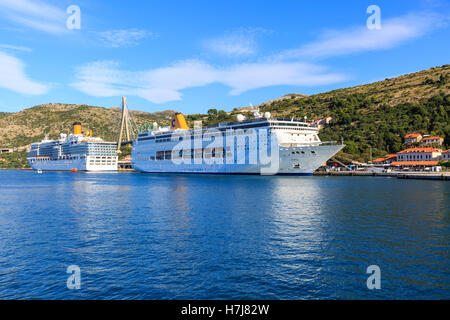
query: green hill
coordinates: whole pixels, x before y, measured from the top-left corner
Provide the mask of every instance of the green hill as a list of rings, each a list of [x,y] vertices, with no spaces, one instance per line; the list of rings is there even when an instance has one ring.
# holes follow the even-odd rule
[[[403,148],[402,142],[405,134],[413,132],[419,132],[425,134],[438,135],[445,138],[444,148],[448,148],[450,144],[450,65],[442,66],[365,85],[341,89],[309,96],[298,94],[289,94],[285,96],[259,105],[260,111],[264,112],[269,111],[273,117],[303,119],[305,115],[310,120],[332,116],[332,124],[320,131],[320,137],[322,141],[343,141],[348,146],[337,156],[343,160],[350,159],[362,161],[370,160],[370,150],[375,157],[399,151]],[[189,121],[200,119],[207,123],[213,123],[235,119],[235,114],[242,113],[249,117],[248,108],[238,108],[229,113],[212,109],[205,115],[196,114],[188,116]]]
[[[22,149],[32,143],[40,141],[47,135],[51,139],[56,139],[60,133],[70,133],[73,122],[78,121],[82,122],[83,130],[92,129],[95,136],[99,136],[108,141],[116,141],[117,139],[121,115],[121,109],[115,107],[107,108],[83,105],[56,104],[52,103],[37,106],[14,113],[0,113],[0,147],[15,148],[19,148],[19,150],[10,154],[6,153],[0,154],[0,168],[24,168],[28,167],[26,159],[27,152]],[[133,116],[138,126],[151,123],[155,121],[163,125],[168,124],[174,111],[168,111],[150,113],[138,111],[132,111]],[[123,156],[130,153],[129,147],[124,150]]]
[[[358,160],[368,160],[371,147],[375,156],[380,156],[390,152],[401,151],[404,134],[418,132],[425,134],[438,135],[444,138],[446,147],[450,146],[450,65],[439,67],[370,84],[354,87],[336,90],[307,97],[290,97],[260,106],[261,111],[270,111],[273,115],[281,117],[290,117],[314,119],[329,116],[333,117],[333,123],[319,132],[322,140],[335,140],[340,141],[342,137],[347,145],[343,152]]]
[[[305,115],[309,120],[323,118],[330,115],[333,119],[331,125],[321,130],[320,136],[323,141],[335,140],[339,142],[342,138],[347,146],[339,156],[343,159],[352,159],[367,162],[371,149],[374,157],[401,150],[403,137],[406,133],[417,132],[445,137],[445,148],[450,146],[450,65],[442,66],[365,85],[336,90],[309,96],[294,93],[259,105],[261,112],[270,111],[274,117],[303,119]],[[69,132],[74,121],[81,121],[84,128],[92,129],[95,135],[111,141],[116,141],[120,118],[120,109],[113,107],[109,109],[84,105],[46,104],[27,109],[16,113],[0,113],[0,147],[21,147],[40,140],[47,134],[52,138],[56,138],[60,132]],[[205,124],[209,124],[234,120],[239,112],[251,117],[248,108],[237,108],[228,113],[222,110],[210,109],[207,114],[196,114],[186,115],[188,123],[191,127],[194,120],[203,120]],[[147,124],[156,121],[162,125],[167,125],[174,111],[165,111],[152,113],[132,111],[138,125]],[[0,167],[13,162],[0,155]]]
[[[108,141],[115,141],[117,138],[121,114],[121,110],[116,107],[107,108],[82,105],[52,104],[46,104],[37,106],[14,113],[0,113],[0,146],[15,147],[24,146],[42,140],[47,134],[50,139],[54,139],[58,137],[60,133],[70,133],[74,121],[80,121],[84,129],[92,129],[95,136],[99,136]],[[174,111],[166,111],[151,113],[136,111],[132,111],[133,116],[138,126],[156,121],[163,124],[168,123]]]

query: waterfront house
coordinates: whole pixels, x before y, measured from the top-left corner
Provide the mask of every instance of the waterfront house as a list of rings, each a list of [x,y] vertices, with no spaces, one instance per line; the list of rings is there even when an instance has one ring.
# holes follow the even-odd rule
[[[397,153],[397,160],[389,164],[394,167],[411,167],[419,169],[423,169],[429,167],[437,166],[440,159],[442,155],[442,150],[430,147],[421,147],[417,148],[409,148],[404,150]]]
[[[440,157],[442,153],[442,150],[431,147],[419,147],[415,148],[409,148],[404,150],[397,153],[397,160],[400,161],[428,161],[439,160]]]
[[[118,166],[119,170],[132,170],[131,161],[131,155],[126,155],[124,158],[118,161]]]
[[[441,146],[443,143],[444,139],[440,137],[436,136],[431,136],[433,137],[425,137],[421,140],[421,144],[424,145],[437,145]]]
[[[379,158],[373,160],[373,164],[390,164],[395,161],[397,160],[397,154],[389,154],[383,157]]]
[[[422,135],[419,133],[415,133],[411,134],[407,134],[404,138],[405,145],[406,144],[411,144],[420,142],[422,139]]]
[[[442,154],[441,160],[448,161],[450,161],[450,148],[449,150],[443,151]]]
[[[383,164],[384,158],[378,158],[374,160],[371,162],[374,164]]]
[[[395,161],[397,160],[397,154],[389,154],[384,157],[384,164],[390,164]]]

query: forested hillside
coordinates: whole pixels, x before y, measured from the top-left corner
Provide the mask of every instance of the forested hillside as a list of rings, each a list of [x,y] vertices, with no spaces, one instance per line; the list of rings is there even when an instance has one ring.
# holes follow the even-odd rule
[[[310,96],[299,94],[290,94],[259,105],[261,112],[270,111],[273,117],[302,119],[306,116],[308,120],[318,119],[330,116],[334,119],[331,124],[320,131],[321,140],[343,140],[347,146],[340,155],[343,159],[366,161],[370,158],[370,149],[375,157],[402,150],[403,136],[408,133],[419,132],[423,134],[439,135],[445,139],[444,148],[450,147],[450,65],[442,66],[365,85],[331,91]],[[46,135],[54,139],[62,132],[70,133],[73,121],[81,121],[84,128],[93,130],[95,135],[111,141],[116,141],[120,118],[120,109],[115,107],[106,108],[83,105],[56,104],[52,103],[33,107],[16,113],[0,112],[0,147],[21,147],[40,140]],[[235,120],[236,114],[243,113],[249,117],[253,117],[247,108],[237,108],[230,112],[210,108],[207,114],[195,114],[187,115],[188,124],[192,126],[194,120],[204,120],[204,125]],[[150,124],[155,121],[162,125],[167,125],[174,111],[164,111],[152,113],[133,111],[133,115],[138,125]],[[13,161],[0,154],[0,167]],[[18,153],[17,157],[24,157],[24,153]],[[23,159],[13,163],[23,163]]]

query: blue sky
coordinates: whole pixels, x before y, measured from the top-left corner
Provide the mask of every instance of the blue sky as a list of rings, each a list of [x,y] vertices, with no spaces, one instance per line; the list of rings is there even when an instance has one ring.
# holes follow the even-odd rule
[[[449,63],[450,41],[449,32],[450,2],[441,0],[377,1],[232,1],[102,1],[0,0],[0,111],[13,112],[39,104],[52,102],[95,105],[107,107],[120,105],[122,95],[127,95],[129,108],[151,112],[172,109],[187,113],[205,112],[210,108],[220,108],[225,110],[257,104],[294,92],[312,94],[376,81]],[[366,11],[370,5],[378,5],[381,13],[381,28],[370,30],[365,23],[370,15]],[[71,14],[66,11],[71,4],[80,7],[81,29],[68,29],[65,22]]]

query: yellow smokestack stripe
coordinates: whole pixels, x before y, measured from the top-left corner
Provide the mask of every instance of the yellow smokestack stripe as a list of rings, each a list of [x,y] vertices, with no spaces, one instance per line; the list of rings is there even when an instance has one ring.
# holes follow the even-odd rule
[[[79,122],[75,122],[73,125],[73,133],[74,135],[78,135],[82,134],[82,130],[81,123]]]
[[[177,113],[172,117],[171,126],[171,130],[182,129],[189,129],[189,128],[183,115],[184,114],[178,113]]]

